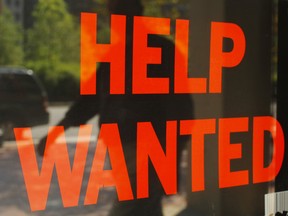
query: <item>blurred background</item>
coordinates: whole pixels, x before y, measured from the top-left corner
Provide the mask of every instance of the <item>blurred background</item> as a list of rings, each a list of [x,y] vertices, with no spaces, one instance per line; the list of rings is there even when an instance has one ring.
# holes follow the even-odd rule
[[[109,40],[109,18],[105,0],[51,0],[47,1],[35,0],[0,0],[0,51],[0,66],[7,65],[13,65],[24,66],[33,70],[40,79],[46,88],[50,101],[73,101],[79,94],[79,54],[80,46],[79,42],[80,12],[93,12],[99,14],[99,31],[98,40],[104,42]],[[188,13],[187,0],[156,0],[158,1],[145,0],[145,15],[175,18]]]
[[[190,19],[189,56],[189,72],[195,77],[208,77],[209,67],[210,27],[211,21],[231,22],[240,26],[246,35],[246,54],[240,65],[234,68],[224,69],[223,78],[223,94],[215,95],[208,94],[192,95],[195,106],[195,118],[250,117],[261,115],[276,115],[276,89],[278,66],[278,0],[200,0],[143,0],[145,7],[144,15],[171,18],[172,22],[177,18]],[[109,28],[110,17],[106,8],[106,0],[0,0],[0,67],[24,67],[32,70],[39,81],[42,94],[45,98],[43,106],[49,115],[49,120],[44,124],[33,127],[33,132],[35,143],[46,134],[49,126],[53,126],[63,117],[69,106],[79,95],[80,12],[89,12],[98,13],[99,17],[98,25],[99,31],[98,40],[103,43],[108,42],[110,33]],[[163,203],[165,216],[222,215],[247,216],[264,215],[264,194],[274,190],[274,184],[261,184],[225,189],[218,189],[218,155],[217,134],[205,137],[205,181],[206,191],[192,194],[190,183],[191,179],[189,150],[184,153],[185,157],[182,163],[182,170],[181,191],[178,195],[164,199]],[[92,206],[80,206],[75,208],[63,209],[58,184],[54,173],[46,211],[31,213],[29,207],[16,146],[13,140],[5,143],[0,150],[0,215],[26,216],[31,215],[39,216],[70,215],[89,215],[105,216],[108,212],[115,194],[113,189],[105,189],[99,197],[99,204]],[[246,134],[239,134],[233,137],[233,141],[243,142],[243,158],[233,161],[233,170],[252,170],[252,162],[251,131]],[[91,142],[85,175],[87,181],[93,157],[98,129],[96,125],[97,117],[90,121],[95,125]],[[72,128],[67,131],[66,135],[70,153],[73,155],[77,139],[78,128]],[[7,123],[2,131],[0,126],[0,140],[4,129],[14,128],[11,122]],[[224,50],[231,50],[231,41],[227,40],[224,44]],[[81,192],[80,204],[84,202],[85,185]],[[0,97],[0,111],[5,103]],[[265,156],[268,162],[270,155],[268,151]],[[0,120],[5,115],[0,112]],[[172,41],[174,30],[172,25]],[[285,116],[286,110],[281,113]],[[269,149],[269,141],[266,148]]]

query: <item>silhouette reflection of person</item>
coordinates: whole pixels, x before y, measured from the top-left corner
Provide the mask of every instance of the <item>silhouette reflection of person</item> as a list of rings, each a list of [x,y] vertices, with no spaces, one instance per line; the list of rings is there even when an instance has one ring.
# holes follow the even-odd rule
[[[99,125],[106,123],[117,123],[119,128],[125,158],[129,176],[134,194],[136,193],[136,148],[137,132],[136,130],[137,122],[151,122],[161,145],[165,146],[166,140],[166,122],[170,120],[192,119],[193,108],[191,98],[189,94],[173,94],[174,72],[174,57],[175,45],[169,40],[161,36],[153,34],[148,36],[148,46],[161,48],[161,64],[148,65],[147,70],[148,76],[157,78],[164,77],[170,79],[170,94],[132,94],[131,85],[132,85],[133,27],[133,16],[142,16],[143,8],[141,0],[108,0],[108,9],[111,14],[115,14],[126,15],[127,28],[126,33],[126,60],[125,79],[126,87],[124,95],[111,95],[109,92],[109,72],[110,68],[108,63],[101,63],[97,71],[97,94],[93,95],[82,95],[70,108],[63,119],[58,123],[66,128],[73,126],[78,126],[86,123],[89,119],[98,114],[99,116]],[[127,201],[115,202],[109,214],[111,216],[159,216],[163,215],[162,211],[161,200],[164,194],[163,189],[155,171],[150,166],[149,171],[149,198]],[[177,139],[178,168],[181,153],[187,141],[185,136],[179,136]],[[43,138],[38,146],[38,152],[43,155],[45,146],[45,138]]]

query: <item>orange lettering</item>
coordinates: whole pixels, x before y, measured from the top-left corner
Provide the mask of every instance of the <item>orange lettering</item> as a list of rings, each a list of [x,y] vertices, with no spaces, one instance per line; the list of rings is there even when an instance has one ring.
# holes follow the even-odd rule
[[[221,188],[237,186],[244,185],[249,183],[249,176],[247,170],[231,172],[230,167],[230,161],[233,159],[242,158],[242,152],[241,143],[236,143],[230,144],[230,134],[237,132],[248,132],[248,118],[228,118],[226,119],[220,119],[219,122],[219,187]]]
[[[245,53],[246,46],[245,37],[243,32],[241,28],[236,24],[228,23],[212,22],[211,29],[210,57],[210,68],[209,91],[211,93],[221,93],[222,89],[222,67],[233,67],[238,65],[241,61]],[[222,52],[223,44],[223,38],[229,38],[233,40],[234,46],[231,52]]]
[[[176,20],[175,44],[175,84],[174,82],[175,88],[175,93],[205,93],[207,92],[206,87],[207,78],[188,78],[188,53],[189,43],[188,45],[189,39],[189,21],[187,20]]]
[[[138,123],[137,128],[137,198],[146,198],[149,196],[148,187],[149,189],[148,174],[149,176],[148,157],[149,157],[156,171],[164,189],[166,194],[177,194],[177,167],[176,163],[177,159],[176,153],[177,137],[177,121],[168,121],[166,127],[166,155],[164,153],[160,143],[150,122],[146,122]]]
[[[71,167],[66,142],[62,144],[53,144],[56,137],[60,134],[64,134],[64,128],[60,126],[51,128],[48,134],[45,151],[42,164],[41,172],[39,172],[32,136],[31,129],[29,128],[15,128],[14,131],[16,139],[19,156],[21,164],[29,201],[31,210],[33,211],[44,210],[46,206],[53,170],[55,165],[61,194],[64,207],[68,207],[77,206],[78,204],[80,192],[88,148],[89,142],[87,141],[78,141],[77,143],[72,170]],[[79,133],[79,137],[85,135],[91,136],[92,127],[90,124],[85,126],[80,126]],[[26,131],[27,136],[23,138],[23,131]]]
[[[199,191],[201,191],[205,189],[204,172],[204,164],[205,166],[204,157],[204,135],[206,134],[210,134],[215,133],[216,127],[216,120],[214,119],[205,119],[201,120],[182,120],[180,124],[180,135],[191,135],[192,139],[191,140],[191,175],[192,177],[191,182],[192,188],[192,192]]]
[[[135,17],[134,20],[133,57],[133,94],[169,94],[169,78],[151,78],[147,77],[147,64],[161,64],[161,48],[151,47],[147,47],[148,38],[148,34],[157,34],[170,35],[170,19],[164,18],[138,17]],[[147,28],[148,26],[152,26],[152,28]]]
[[[86,205],[96,204],[98,199],[99,190],[103,187],[108,187],[115,186],[117,191],[118,197],[120,201],[129,200],[133,199],[133,195],[128,174],[123,151],[119,132],[117,124],[102,124],[100,130],[97,144],[93,162],[90,174],[89,182],[88,182],[86,195],[84,203]],[[107,151],[109,152],[110,160],[112,168],[111,170],[104,170],[104,164]]]
[[[278,121],[272,117],[267,116],[265,117],[254,117],[253,132],[253,183],[257,183],[266,182],[273,180],[277,175],[281,167],[284,157],[284,137],[282,128]],[[264,132],[268,130],[271,134],[273,139],[273,158],[268,167],[264,167]]]
[[[126,21],[126,17],[121,15],[112,15],[111,18],[111,39],[110,37],[111,44],[96,44],[97,34],[97,14],[87,13],[81,13],[81,53],[80,92],[81,95],[89,95],[96,94],[96,63],[103,62],[110,62],[110,94],[125,94],[125,53]]]

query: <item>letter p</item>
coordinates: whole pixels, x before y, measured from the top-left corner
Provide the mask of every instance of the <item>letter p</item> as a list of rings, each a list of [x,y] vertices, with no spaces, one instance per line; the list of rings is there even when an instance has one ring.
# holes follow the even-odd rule
[[[209,93],[221,93],[222,89],[222,67],[234,67],[238,65],[242,60],[245,53],[246,43],[244,34],[242,30],[238,25],[230,23],[212,22],[211,31],[210,56],[210,78]],[[233,49],[229,52],[223,52],[223,38],[230,38],[233,42]]]

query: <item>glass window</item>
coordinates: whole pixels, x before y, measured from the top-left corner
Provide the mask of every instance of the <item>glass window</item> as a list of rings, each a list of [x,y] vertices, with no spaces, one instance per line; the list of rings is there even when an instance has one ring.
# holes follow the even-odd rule
[[[288,191],[286,158],[287,118],[287,30],[287,0],[200,0],[24,0],[2,0],[11,10],[0,10],[0,172],[4,175],[0,180],[0,211],[3,215],[22,214],[60,215],[159,216],[211,215],[222,216],[275,215],[286,214],[288,207],[286,203]]]

